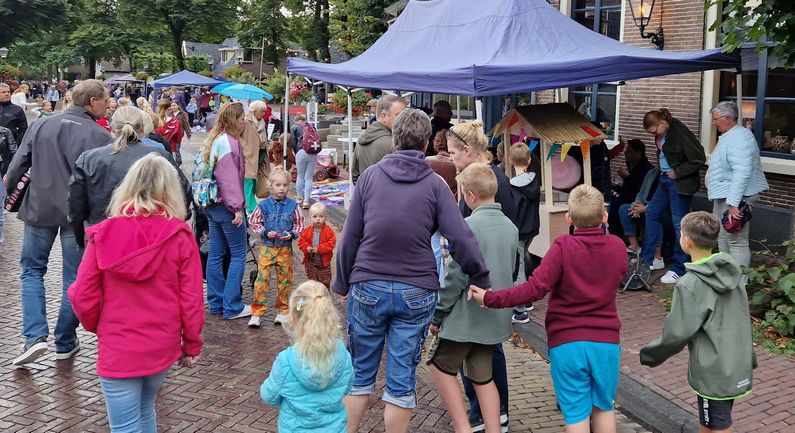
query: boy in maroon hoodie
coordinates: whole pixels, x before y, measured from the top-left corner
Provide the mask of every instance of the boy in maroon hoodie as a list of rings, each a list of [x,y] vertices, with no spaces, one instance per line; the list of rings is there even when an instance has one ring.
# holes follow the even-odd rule
[[[590,185],[580,185],[570,193],[566,218],[568,223],[575,226],[574,235],[565,235],[557,238],[528,281],[513,288],[490,292],[471,285],[469,296],[488,308],[505,308],[528,304],[541,299],[550,293],[547,314],[545,319],[553,383],[568,433],[589,432],[589,420],[597,432],[616,432],[616,424],[613,403],[617,386],[620,354],[619,339],[620,322],[616,311],[616,292],[628,269],[626,248],[621,239],[605,233],[601,227],[608,219],[602,194]]]

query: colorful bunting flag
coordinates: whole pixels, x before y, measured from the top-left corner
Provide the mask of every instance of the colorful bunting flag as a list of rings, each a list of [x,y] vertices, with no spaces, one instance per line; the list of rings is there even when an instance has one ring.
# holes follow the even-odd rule
[[[529,148],[530,152],[533,152],[540,142],[541,141],[537,138],[533,138],[535,137],[531,138],[529,144]]]
[[[561,144],[559,143],[554,143],[551,147],[551,148],[546,158],[548,160],[550,159],[555,152],[561,148]]]
[[[599,135],[603,135],[601,133],[588,126],[581,126],[581,130],[582,129],[592,137],[595,138],[601,136]]]
[[[517,113],[515,112],[513,112],[512,116],[508,124],[508,129],[519,121],[519,117]]]
[[[573,144],[574,143],[564,143],[562,146],[561,156],[560,159],[562,163],[565,159],[569,151]]]
[[[580,147],[582,154],[584,160],[587,156],[590,144],[590,141],[586,140],[585,140],[580,143]]]

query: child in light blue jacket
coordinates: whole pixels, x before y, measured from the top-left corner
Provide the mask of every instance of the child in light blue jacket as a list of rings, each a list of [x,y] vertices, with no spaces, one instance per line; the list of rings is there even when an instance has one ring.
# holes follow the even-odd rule
[[[346,431],[347,413],[342,399],[350,391],[353,381],[353,369],[350,355],[340,337],[340,320],[327,288],[319,282],[310,280],[302,284],[292,292],[289,302],[289,313],[294,343],[278,355],[267,378],[260,388],[261,397],[266,404],[280,407],[278,426],[280,432],[298,433],[321,432],[337,433]]]

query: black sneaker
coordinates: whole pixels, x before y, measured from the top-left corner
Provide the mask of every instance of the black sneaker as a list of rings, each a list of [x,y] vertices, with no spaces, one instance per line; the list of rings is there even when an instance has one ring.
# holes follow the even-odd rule
[[[512,318],[512,323],[518,323],[522,324],[527,323],[530,321],[529,316],[526,311],[521,312],[514,310],[514,312]]]
[[[526,309],[527,311],[531,311],[534,310],[534,305],[532,303],[528,305],[527,304]]]
[[[477,414],[470,413],[469,418],[469,422],[472,429],[473,433],[481,432],[485,431],[485,425],[483,420],[481,416]]]
[[[70,350],[66,351],[56,351],[56,360],[65,360],[70,358],[74,356],[81,348],[79,339],[76,339],[74,345]]]
[[[47,352],[48,346],[46,341],[46,337],[41,337],[29,343],[23,343],[21,353],[19,356],[12,361],[12,365],[19,366],[33,362]]]

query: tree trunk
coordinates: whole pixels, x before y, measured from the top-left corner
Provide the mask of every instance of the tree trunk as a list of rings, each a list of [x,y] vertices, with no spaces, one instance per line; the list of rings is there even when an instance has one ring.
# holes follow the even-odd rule
[[[185,27],[184,23],[174,22],[171,17],[168,11],[160,10],[161,13],[166,23],[172,38],[173,48],[173,53],[175,57],[176,65],[179,71],[185,70],[185,63],[182,51],[182,43]]]
[[[330,63],[331,61],[330,48],[329,50],[330,42],[330,34],[329,30],[330,12],[329,4],[328,0],[318,0],[318,4],[320,5],[321,15],[320,14],[321,25],[319,30],[320,36],[320,61]]]
[[[96,78],[96,59],[92,56],[93,57],[89,57],[86,59],[88,70],[88,74],[90,79]]]

